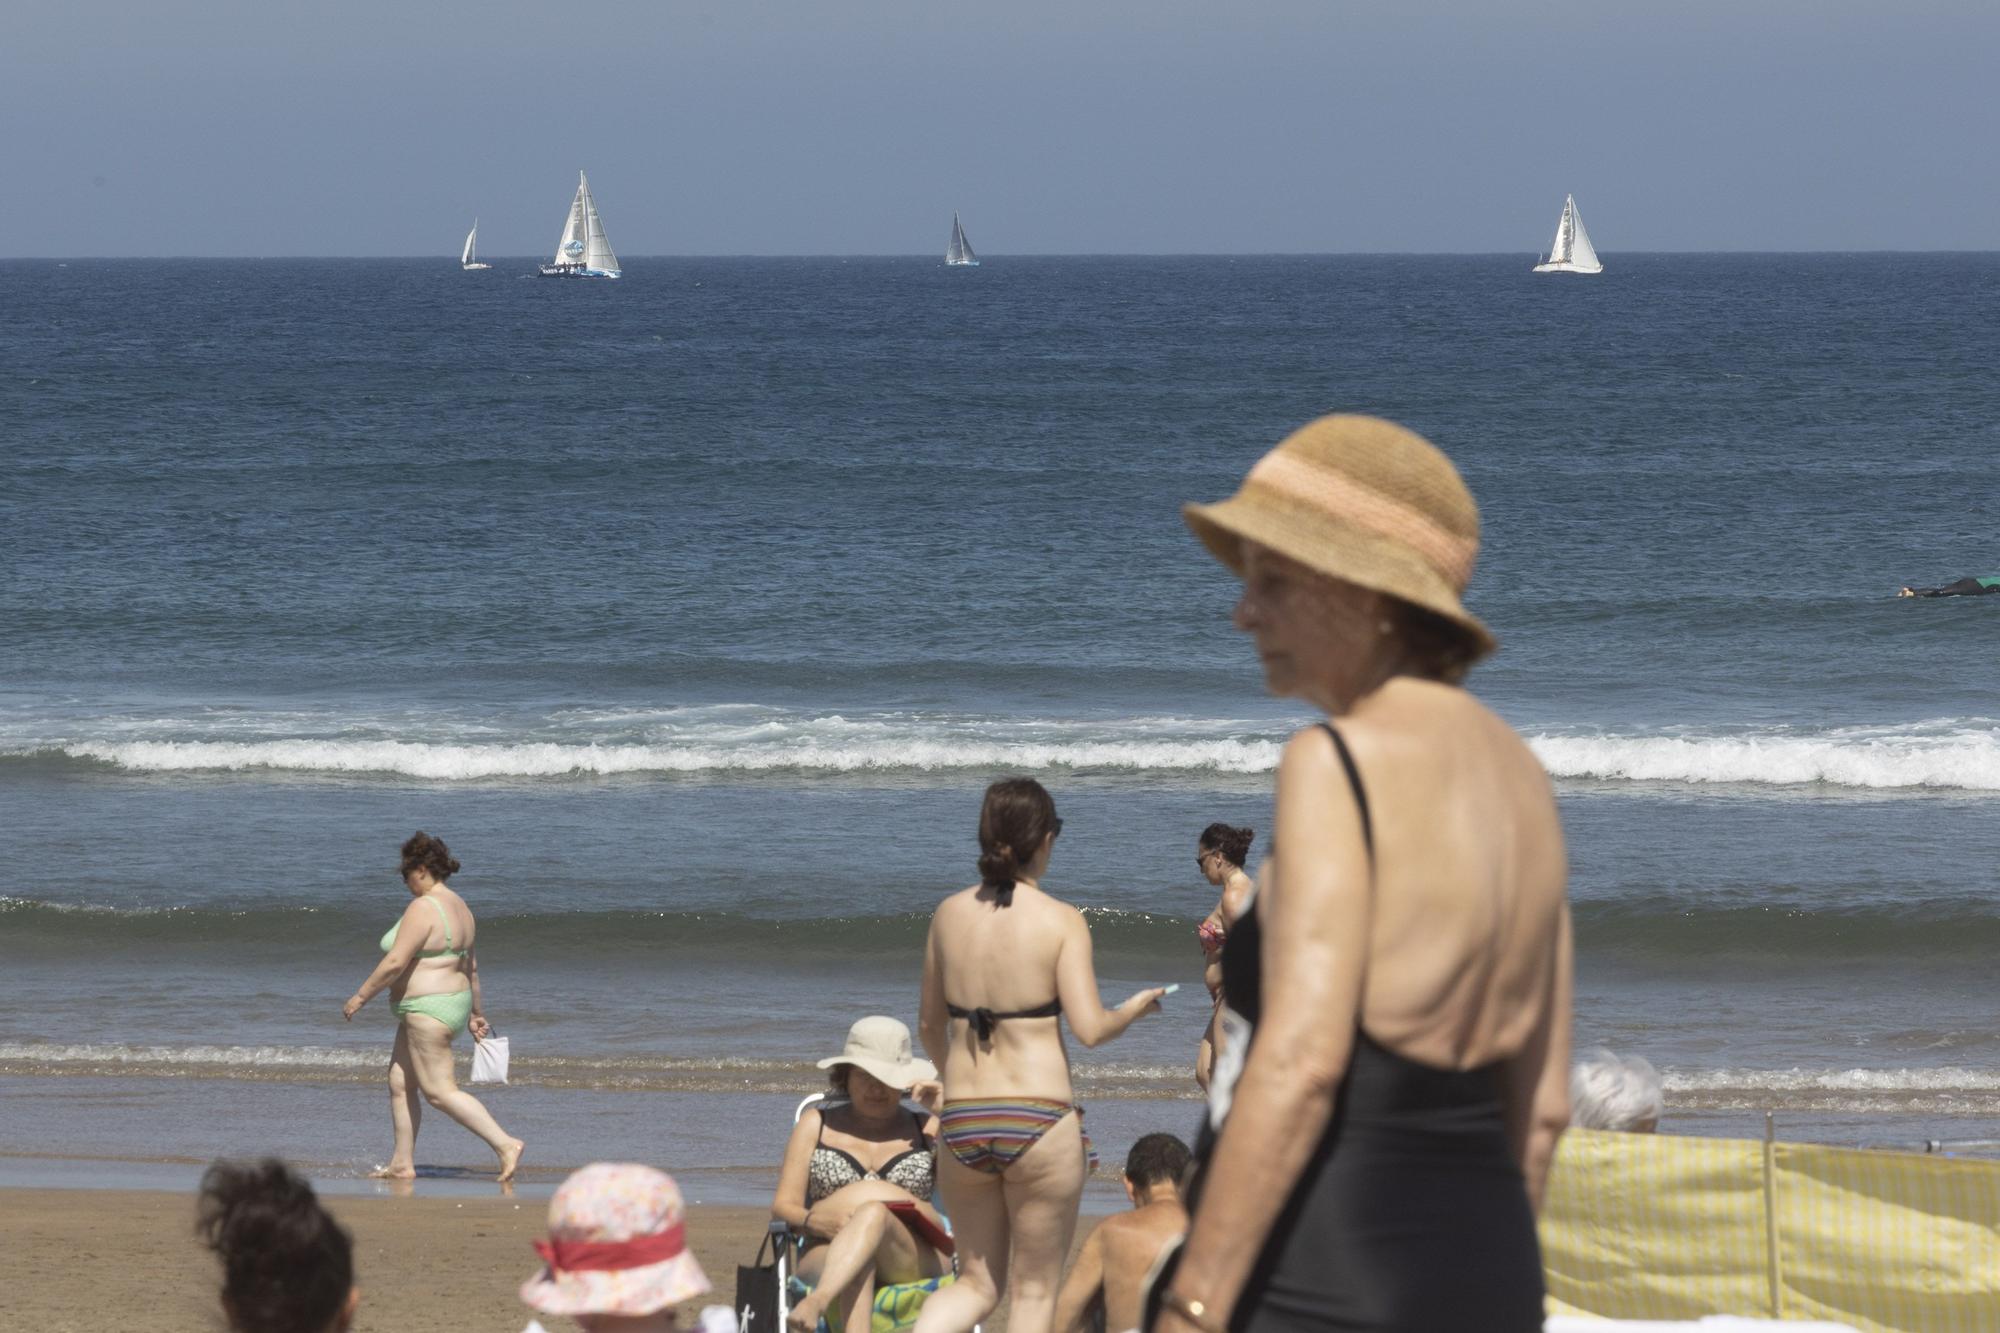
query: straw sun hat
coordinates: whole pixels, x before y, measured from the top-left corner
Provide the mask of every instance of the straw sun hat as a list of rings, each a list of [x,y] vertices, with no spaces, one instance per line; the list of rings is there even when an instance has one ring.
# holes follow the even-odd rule
[[[671,1176],[645,1165],[598,1163],[577,1170],[559,1187],[549,1205],[549,1237],[534,1244],[546,1263],[543,1271],[520,1286],[521,1301],[540,1313],[565,1316],[596,1314],[631,1316],[651,1314],[708,1292],[711,1285],[686,1244],[683,1198]]]
[[[915,1082],[937,1079],[937,1069],[930,1061],[913,1057],[910,1032],[905,1024],[889,1016],[869,1016],[856,1021],[851,1027],[841,1054],[817,1061],[821,1070],[844,1064],[857,1067],[891,1088],[907,1091]]]
[[[1249,540],[1330,577],[1399,598],[1444,618],[1470,635],[1477,658],[1498,646],[1493,634],[1460,602],[1479,551],[1478,507],[1452,464],[1440,450],[1412,431],[1389,421],[1361,415],[1330,415],[1302,426],[1257,462],[1234,497],[1212,504],[1183,506],[1188,525],[1216,557],[1241,576],[1243,541]]]

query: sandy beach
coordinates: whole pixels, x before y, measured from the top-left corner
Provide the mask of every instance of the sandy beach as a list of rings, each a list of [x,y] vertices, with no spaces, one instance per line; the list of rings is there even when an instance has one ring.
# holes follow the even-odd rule
[[[8,1333],[99,1333],[104,1329],[220,1330],[217,1266],[193,1235],[194,1197],[181,1193],[107,1190],[0,1189],[0,1244],[15,1275],[0,1291],[0,1329]],[[354,1236],[362,1302],[355,1329],[415,1333],[520,1330],[532,1315],[515,1295],[519,1283],[537,1268],[529,1242],[544,1233],[546,1198],[359,1198],[322,1195],[324,1202]],[[679,1312],[689,1328],[700,1304],[732,1300],[736,1265],[754,1257],[769,1216],[765,1209],[745,1206],[697,1205],[689,1207],[690,1244],[717,1292]],[[544,1320],[552,1333],[574,1326],[565,1321]],[[1079,1241],[1095,1220],[1086,1216],[1079,1225]]]
[[[0,1191],[0,1243],[14,1258],[15,1278],[0,1301],[0,1330],[220,1329],[217,1265],[193,1236],[194,1197],[181,1193],[78,1190]],[[362,1302],[356,1330],[519,1330],[532,1315],[515,1295],[518,1284],[538,1267],[529,1242],[545,1233],[545,1198],[322,1198],[354,1237]],[[734,1266],[753,1254],[768,1215],[756,1207],[691,1207],[690,1238],[695,1253],[726,1304],[733,1294]]]

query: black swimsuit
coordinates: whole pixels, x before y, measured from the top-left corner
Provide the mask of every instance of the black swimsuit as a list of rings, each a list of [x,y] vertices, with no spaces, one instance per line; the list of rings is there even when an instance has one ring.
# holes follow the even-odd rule
[[[1233,1310],[1231,1333],[1340,1329],[1426,1333],[1462,1329],[1493,1333],[1535,1333],[1544,1325],[1542,1269],[1532,1210],[1506,1133],[1498,1064],[1464,1071],[1433,1068],[1387,1050],[1359,1029],[1327,1128],[1302,1169]],[[1222,957],[1227,1005],[1252,1026],[1261,1014],[1260,930],[1255,903],[1228,933]],[[1343,740],[1328,727],[1355,796],[1372,865],[1374,849],[1365,789]],[[1218,1126],[1212,1115],[1200,1135],[1191,1209],[1204,1188]]]

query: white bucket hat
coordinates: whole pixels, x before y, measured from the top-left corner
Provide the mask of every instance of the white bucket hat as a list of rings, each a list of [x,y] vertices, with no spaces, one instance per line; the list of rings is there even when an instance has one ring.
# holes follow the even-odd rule
[[[937,1069],[930,1061],[913,1057],[911,1036],[907,1025],[892,1017],[876,1015],[860,1019],[850,1027],[842,1053],[817,1061],[818,1068],[827,1069],[843,1064],[857,1067],[891,1088],[907,1091],[915,1082],[937,1079]]]

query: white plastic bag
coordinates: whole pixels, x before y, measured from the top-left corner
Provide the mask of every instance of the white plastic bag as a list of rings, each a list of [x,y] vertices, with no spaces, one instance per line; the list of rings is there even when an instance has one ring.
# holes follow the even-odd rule
[[[503,1084],[508,1083],[509,1053],[509,1039],[503,1036],[490,1036],[475,1041],[470,1082],[476,1084],[484,1083]]]

